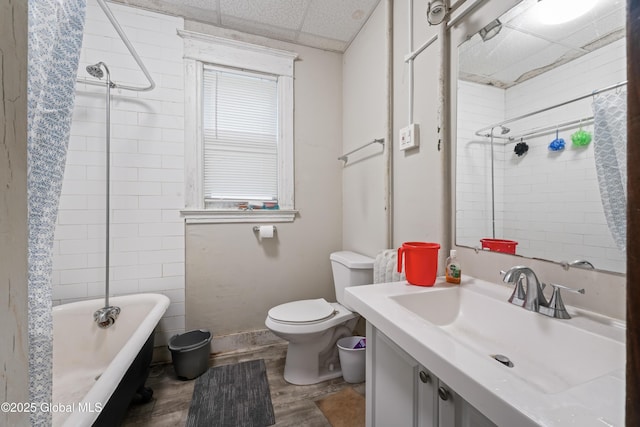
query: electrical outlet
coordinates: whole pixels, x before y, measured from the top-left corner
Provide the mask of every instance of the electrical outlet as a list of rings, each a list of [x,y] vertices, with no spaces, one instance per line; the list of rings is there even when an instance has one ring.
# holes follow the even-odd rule
[[[413,123],[406,127],[400,129],[399,140],[399,150],[405,150],[419,146],[419,128],[417,124]]]

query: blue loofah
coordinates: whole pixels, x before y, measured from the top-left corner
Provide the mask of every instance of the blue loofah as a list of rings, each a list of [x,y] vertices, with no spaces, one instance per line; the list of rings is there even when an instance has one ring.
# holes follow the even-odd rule
[[[564,150],[565,146],[565,142],[563,138],[556,138],[549,144],[548,149],[551,151],[559,151]]]

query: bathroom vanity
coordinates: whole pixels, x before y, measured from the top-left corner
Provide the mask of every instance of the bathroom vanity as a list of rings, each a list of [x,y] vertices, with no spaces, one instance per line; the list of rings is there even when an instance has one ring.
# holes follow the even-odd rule
[[[451,285],[438,278],[434,287],[425,288],[398,282],[357,287],[346,290],[346,301],[367,319],[367,426],[572,426],[624,426],[625,323],[568,306],[572,319],[554,319],[508,303],[512,288],[466,277],[461,285]]]

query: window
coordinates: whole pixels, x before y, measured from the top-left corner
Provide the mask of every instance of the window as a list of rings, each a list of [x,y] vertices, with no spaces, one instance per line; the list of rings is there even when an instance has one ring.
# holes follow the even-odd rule
[[[183,213],[189,222],[221,222],[292,221],[295,215],[293,193],[293,61],[297,55],[292,53],[185,31],[181,31],[185,46],[185,88],[186,94],[185,143],[185,157],[186,207]],[[251,209],[251,207],[274,207],[279,209]]]
[[[205,66],[203,80],[203,127],[204,191],[205,205],[227,207],[250,201],[261,201],[278,202],[278,125],[277,78],[238,71],[225,71]]]

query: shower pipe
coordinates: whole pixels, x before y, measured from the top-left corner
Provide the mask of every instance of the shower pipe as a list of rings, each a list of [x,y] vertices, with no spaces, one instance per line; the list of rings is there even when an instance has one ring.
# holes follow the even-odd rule
[[[386,17],[387,17],[385,42],[387,55],[385,60],[386,76],[386,120],[386,141],[392,141],[386,147],[384,192],[385,202],[386,238],[387,248],[393,247],[394,237],[394,207],[392,194],[393,182],[393,139],[394,135],[393,102],[393,87],[394,83],[393,78],[394,74],[393,70],[394,66],[393,55],[393,24],[394,20],[393,9],[393,0],[386,0]]]
[[[148,70],[132,45],[115,17],[110,9],[107,5],[104,0],[96,0],[106,16],[118,34],[122,42],[123,42],[148,81],[148,86],[134,86],[119,84],[112,81],[112,88],[116,88],[134,91],[150,91],[154,89],[156,85]],[[77,82],[97,86],[102,86],[104,83],[84,78],[77,78]]]
[[[489,137],[491,133],[485,133],[485,132],[497,127],[523,119],[538,114],[585,99],[607,91],[613,90],[626,85],[628,81],[624,81],[599,89],[595,90],[592,92],[554,105],[527,113],[501,122],[490,125],[475,132],[475,135],[481,137]]]
[[[105,169],[106,177],[105,181],[106,189],[105,212],[106,213],[105,232],[105,306],[94,313],[94,319],[100,328],[107,328],[114,324],[120,312],[120,308],[109,305],[109,294],[110,278],[109,280],[110,266],[110,118],[111,90],[114,86],[110,78],[110,72],[108,67],[104,62],[100,62],[94,65],[90,65],[86,67],[87,72],[94,77],[100,79],[106,75],[105,83],[106,85],[106,108],[105,155]]]
[[[475,0],[470,6],[454,17],[449,20],[450,16],[467,0],[459,0],[451,5],[445,4],[447,10],[444,21],[440,24],[443,28],[437,34],[433,36],[414,51],[413,48],[413,22],[414,18],[413,9],[413,1],[410,1],[408,22],[409,36],[408,46],[411,53],[405,56],[404,62],[409,65],[409,69],[408,84],[409,88],[408,107],[408,120],[409,124],[413,123],[414,111],[414,59],[438,39],[438,37],[442,38],[443,30],[448,30],[457,23],[469,13],[486,0]]]
[[[105,257],[105,306],[94,313],[94,319],[100,328],[108,328],[114,324],[120,312],[120,308],[109,305],[110,271],[110,120],[111,98],[111,89],[116,88],[137,92],[150,91],[155,88],[155,82],[119,24],[117,20],[104,0],[96,0],[99,5],[149,82],[148,86],[134,86],[117,84],[111,80],[108,66],[103,62],[87,66],[86,70],[94,78],[101,79],[106,76],[105,82],[82,78],[77,78],[77,82],[97,86],[106,86],[106,126],[105,139],[106,173],[105,171],[106,188]]]
[[[490,145],[491,167],[491,184],[492,218],[492,238],[496,239],[495,226],[495,185],[494,162],[494,128],[492,128],[490,132]],[[502,126],[495,126],[501,128],[501,135],[504,135],[510,132],[509,128]]]

